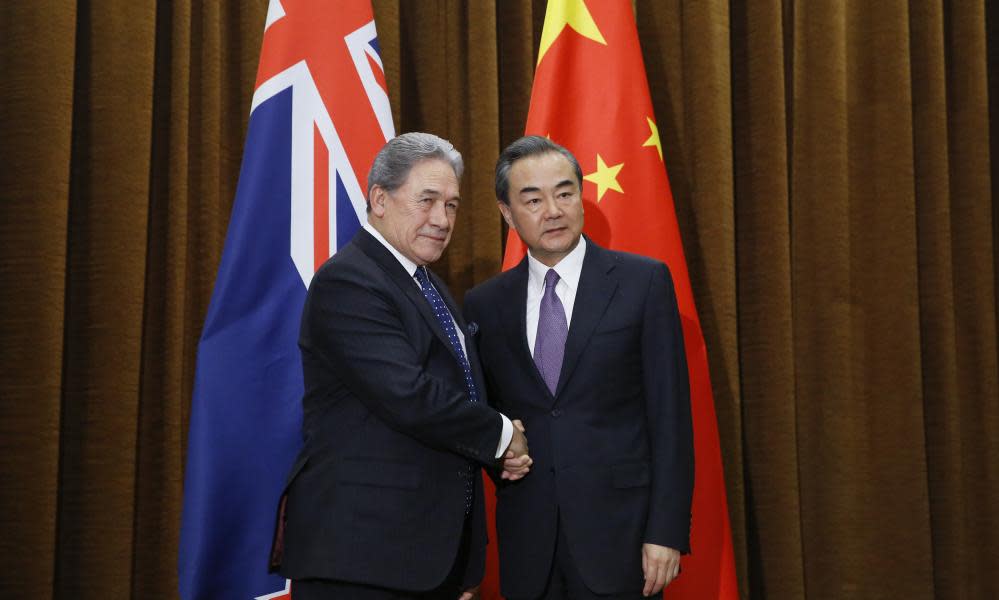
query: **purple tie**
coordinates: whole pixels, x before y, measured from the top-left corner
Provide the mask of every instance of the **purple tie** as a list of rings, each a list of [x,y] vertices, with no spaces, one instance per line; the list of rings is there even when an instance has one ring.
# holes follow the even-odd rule
[[[540,303],[538,324],[534,350],[534,359],[537,366],[550,391],[554,395],[557,388],[563,360],[568,329],[566,315],[562,303],[554,291],[559,279],[559,274],[553,269],[549,269],[545,277],[545,290]]]

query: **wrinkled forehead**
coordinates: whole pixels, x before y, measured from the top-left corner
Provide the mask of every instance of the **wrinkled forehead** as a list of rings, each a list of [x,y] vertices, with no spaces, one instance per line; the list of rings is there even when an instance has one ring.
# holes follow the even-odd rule
[[[446,161],[434,159],[425,159],[414,164],[399,187],[392,195],[400,198],[404,197],[409,200],[415,201],[424,198],[441,199],[447,201],[460,199],[460,192],[459,181],[452,166]]]

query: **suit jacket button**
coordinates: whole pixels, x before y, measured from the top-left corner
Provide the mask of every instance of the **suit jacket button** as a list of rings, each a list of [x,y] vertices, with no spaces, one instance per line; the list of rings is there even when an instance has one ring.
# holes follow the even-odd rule
[[[556,418],[560,417],[563,413],[562,409],[556,408],[551,411],[551,415]]]

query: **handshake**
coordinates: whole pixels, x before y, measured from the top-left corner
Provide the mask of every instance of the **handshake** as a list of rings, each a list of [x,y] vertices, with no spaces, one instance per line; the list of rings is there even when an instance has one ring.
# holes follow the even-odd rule
[[[511,441],[503,457],[501,479],[515,481],[520,479],[528,473],[533,462],[528,453],[528,446],[524,426],[520,420],[514,419],[512,422],[514,429]]]

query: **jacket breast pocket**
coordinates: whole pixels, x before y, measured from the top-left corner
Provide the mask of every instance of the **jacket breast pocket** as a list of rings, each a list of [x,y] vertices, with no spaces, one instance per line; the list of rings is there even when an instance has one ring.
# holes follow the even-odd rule
[[[621,489],[641,487],[646,487],[650,485],[651,476],[648,463],[642,462],[637,463],[626,463],[612,466],[612,483],[613,487]]]
[[[417,466],[403,463],[388,462],[377,460],[355,459],[345,459],[337,466],[335,478],[338,482],[366,486],[402,489],[416,489],[420,487],[422,477],[420,470]]]
[[[590,343],[605,349],[608,347],[637,347],[640,342],[641,328],[638,324],[624,322],[626,323],[608,323],[603,326],[596,329],[591,336]]]

